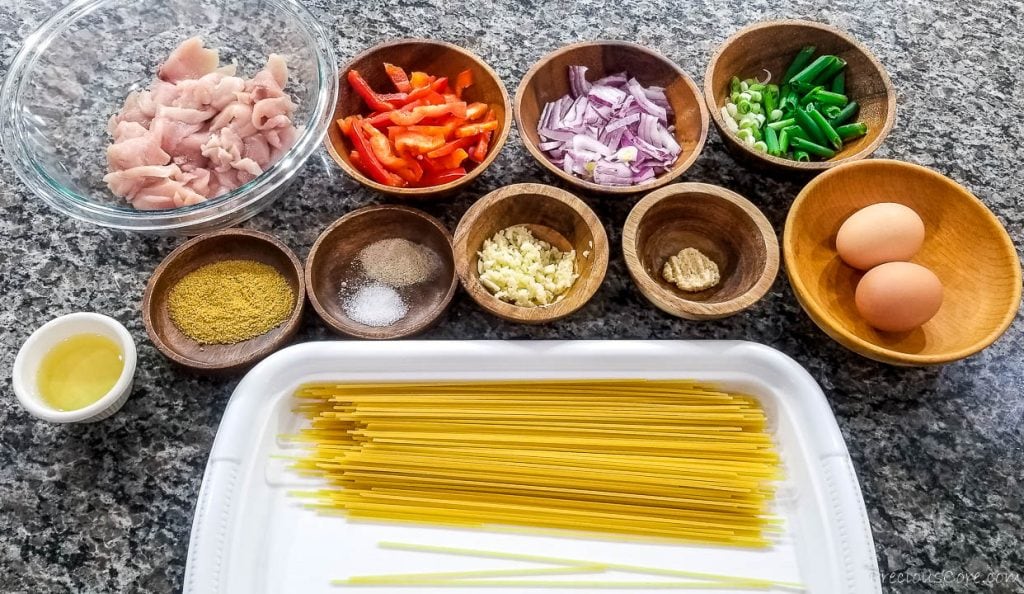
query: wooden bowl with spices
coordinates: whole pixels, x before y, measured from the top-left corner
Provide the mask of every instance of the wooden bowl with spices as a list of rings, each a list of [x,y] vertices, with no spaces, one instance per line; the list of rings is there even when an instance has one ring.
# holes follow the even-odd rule
[[[231,373],[244,370],[288,343],[297,331],[305,300],[305,286],[301,262],[287,246],[269,234],[243,229],[228,229],[196,237],[185,242],[168,255],[150,277],[142,302],[143,320],[151,341],[166,357],[183,366],[199,372]]]
[[[685,183],[667,186],[649,194],[638,202],[628,216],[623,230],[622,247],[629,272],[640,291],[652,304],[669,314],[689,320],[717,319],[733,315],[750,307],[765,295],[775,281],[779,267],[779,244],[771,224],[756,206],[738,194],[721,187],[699,183]]]
[[[609,255],[608,240],[603,226],[595,214],[582,200],[565,190],[541,184],[523,183],[500,188],[478,199],[463,216],[456,230],[454,244],[456,268],[463,287],[483,309],[505,320],[529,324],[548,323],[568,316],[583,307],[595,293],[605,278]],[[557,272],[542,280],[526,272],[531,259],[540,260],[540,268],[556,267]],[[499,261],[521,263],[517,267],[494,264]],[[518,287],[530,287],[520,294]],[[560,293],[542,287],[559,288]]]
[[[456,281],[451,235],[439,220],[420,210],[399,205],[381,205],[361,208],[338,219],[319,236],[307,257],[305,275],[310,301],[318,315],[337,333],[363,339],[395,339],[417,334],[435,325],[449,305],[455,293]]]

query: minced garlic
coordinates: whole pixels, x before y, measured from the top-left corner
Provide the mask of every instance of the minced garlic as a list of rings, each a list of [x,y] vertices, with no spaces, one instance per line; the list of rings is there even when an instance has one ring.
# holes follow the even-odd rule
[[[485,240],[479,254],[478,271],[481,284],[498,299],[518,306],[531,307],[547,305],[559,301],[573,284],[578,276],[575,270],[575,250],[563,252],[544,241],[535,238],[526,226],[516,225],[499,231],[492,238]]]

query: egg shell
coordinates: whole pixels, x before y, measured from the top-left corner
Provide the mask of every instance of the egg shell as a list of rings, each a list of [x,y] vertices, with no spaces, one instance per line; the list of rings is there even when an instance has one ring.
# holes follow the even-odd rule
[[[851,266],[860,270],[868,270],[882,263],[910,260],[920,249],[925,237],[925,226],[919,215],[913,210],[905,205],[894,203],[877,203],[858,210],[844,221],[836,235],[836,248],[842,260]]]
[[[940,279],[930,270],[920,265],[908,262],[891,262],[877,266],[866,273],[857,285],[855,299],[857,310],[867,323],[878,330],[892,332],[905,332],[919,327],[932,318],[940,309],[943,298],[943,288]]]

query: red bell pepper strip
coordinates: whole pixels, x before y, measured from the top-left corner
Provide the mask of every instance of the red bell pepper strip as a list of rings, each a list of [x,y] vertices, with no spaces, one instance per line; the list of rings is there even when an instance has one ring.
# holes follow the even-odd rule
[[[401,67],[385,62],[384,64],[384,68],[388,76],[397,89],[400,93],[408,93],[412,90],[412,86],[407,74]]]
[[[430,135],[409,131],[398,133],[395,138],[395,147],[400,154],[404,154],[421,155],[439,148],[445,144],[444,137],[439,135]]]
[[[409,126],[417,124],[425,118],[437,118],[450,115],[460,118],[465,118],[467,105],[463,102],[439,105],[427,105],[416,107],[410,112],[394,110],[388,113],[389,118],[395,125],[404,126]]]
[[[467,107],[467,120],[475,120],[484,117],[487,113],[489,108],[488,104],[476,102],[474,103],[470,103]]]
[[[464,70],[457,75],[454,86],[454,93],[457,97],[461,98],[463,91],[473,84],[473,74],[471,70]]]
[[[441,147],[426,154],[427,158],[435,159],[446,156],[457,149],[468,149],[477,143],[477,139],[472,137],[467,137],[454,140],[447,143]]]
[[[379,95],[373,90],[359,72],[353,69],[348,72],[347,77],[350,86],[360,95],[371,110],[378,111],[386,111],[393,110],[396,106],[386,101],[381,99]]]
[[[466,158],[468,158],[468,154],[465,149],[459,148],[448,155],[434,160],[435,163],[440,167],[446,170],[450,170],[459,167]]]
[[[475,146],[470,152],[470,159],[480,164],[486,157],[493,131],[485,131],[479,135],[478,140]],[[489,109],[485,122],[497,121],[493,109]]]
[[[342,133],[347,136],[350,134],[351,126],[351,121],[356,116],[350,116],[336,120],[336,123]]]
[[[425,174],[419,183],[424,186],[430,186],[446,184],[466,176],[466,170],[461,167],[453,169]]]
[[[456,137],[460,138],[474,136],[490,131],[492,132],[496,130],[498,123],[494,120],[484,122],[465,125],[458,128],[455,132]]]
[[[372,114],[367,120],[373,125],[378,128],[394,125],[390,117],[391,111]],[[420,101],[414,101],[404,105],[396,110],[392,111],[405,112],[410,112],[415,108],[425,104]]]
[[[395,173],[404,180],[410,182],[419,181],[423,173],[421,168],[413,161],[398,156],[393,153],[388,137],[364,120],[362,124],[363,131],[368,135],[369,143],[374,155],[384,167]]]
[[[374,154],[366,137],[362,126],[353,122],[350,126],[348,135],[360,157],[357,163],[361,170],[376,182],[390,186],[401,187],[406,185],[404,181],[394,174],[386,170]]]
[[[410,77],[410,83],[413,89],[421,88],[429,85],[437,79],[423,72],[417,71],[413,71]]]
[[[407,101],[413,101],[424,98],[432,93],[442,93],[446,90],[448,80],[444,76],[420,87],[415,87],[408,95]]]

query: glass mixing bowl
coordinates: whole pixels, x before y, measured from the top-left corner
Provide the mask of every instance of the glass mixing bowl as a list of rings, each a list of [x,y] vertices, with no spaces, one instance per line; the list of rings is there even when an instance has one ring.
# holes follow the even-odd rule
[[[77,0],[53,16],[25,40],[25,45],[12,63],[0,95],[0,136],[6,157],[24,183],[52,207],[75,218],[108,227],[159,234],[193,234],[237,224],[270,205],[322,141],[338,96],[337,67],[330,40],[311,14],[295,0]],[[119,110],[129,92],[149,86],[159,66],[182,40],[200,35],[208,47],[219,49],[222,64],[237,62],[240,75],[251,76],[261,69],[270,53],[283,54],[288,61],[289,79],[286,89],[298,106],[293,119],[301,131],[293,148],[263,174],[235,190],[197,205],[158,211],[139,211],[109,191],[102,179],[107,172],[105,151],[111,140],[106,131],[107,119]]]

